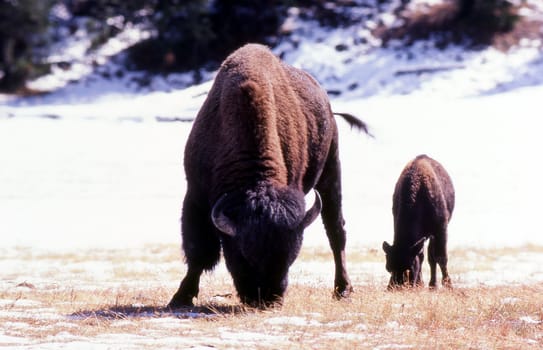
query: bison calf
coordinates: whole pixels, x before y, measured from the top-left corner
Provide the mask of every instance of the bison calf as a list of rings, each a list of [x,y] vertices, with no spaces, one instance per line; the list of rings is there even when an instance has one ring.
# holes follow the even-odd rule
[[[221,247],[228,268],[241,301],[250,305],[265,306],[280,302],[287,287],[289,268],[296,258],[301,247],[304,229],[321,213],[335,261],[334,291],[337,297],[346,297],[352,289],[345,266],[345,234],[341,203],[340,163],[338,153],[338,132],[327,94],[309,74],[283,63],[264,46],[249,44],[232,53],[222,64],[211,89],[195,120],[186,145],[184,163],[187,180],[187,191],[184,199],[182,217],[182,243],[188,270],[169,306],[174,307],[190,305],[199,292],[199,280],[203,270],[210,270],[219,262]],[[365,124],[352,116],[341,115],[352,125],[366,131]],[[316,202],[307,210],[304,195],[314,189]]]
[[[386,254],[386,269],[392,274],[388,287],[390,289],[407,284],[411,286],[419,286],[423,284],[421,273],[421,268],[424,257],[423,249],[425,240],[429,238],[428,257],[431,272],[430,287],[436,288],[436,263],[439,264],[442,274],[442,282],[444,286],[451,287],[451,282],[447,269],[447,227],[453,211],[455,199],[453,184],[448,174],[440,163],[425,155],[419,155],[405,166],[396,184],[393,196],[394,238],[393,246],[383,241],[383,249]]]

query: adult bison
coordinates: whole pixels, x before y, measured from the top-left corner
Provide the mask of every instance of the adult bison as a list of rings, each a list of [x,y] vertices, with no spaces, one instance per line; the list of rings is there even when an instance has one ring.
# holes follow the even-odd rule
[[[405,166],[396,184],[393,196],[394,242],[392,246],[383,241],[383,249],[386,254],[386,268],[391,274],[389,289],[406,284],[413,286],[419,286],[423,284],[421,273],[421,268],[424,257],[423,249],[425,240],[429,238],[428,257],[431,272],[430,287],[436,288],[436,263],[439,264],[442,274],[442,282],[444,286],[451,287],[451,281],[447,269],[447,227],[454,208],[455,194],[452,182],[448,174],[441,164],[426,155],[419,155]]]
[[[187,180],[187,188],[182,211],[182,244],[188,268],[178,290],[169,303],[170,307],[190,305],[199,292],[199,280],[203,270],[211,270],[218,263],[222,246],[225,261],[241,301],[250,305],[267,306],[280,302],[287,286],[289,268],[299,254],[304,229],[322,212],[322,218],[333,253],[335,265],[335,296],[346,297],[352,290],[345,263],[345,234],[341,203],[340,164],[338,154],[338,132],[326,93],[308,73],[283,63],[265,47],[257,44],[248,44],[231,54],[222,64],[207,98],[197,116],[186,145],[184,163]],[[304,195],[315,188],[315,204],[306,212]],[[351,125],[367,131],[365,124],[352,116],[343,115]]]

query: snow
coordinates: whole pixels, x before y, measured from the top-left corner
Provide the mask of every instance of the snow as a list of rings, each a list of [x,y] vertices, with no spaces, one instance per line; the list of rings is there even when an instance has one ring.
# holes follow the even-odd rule
[[[304,326],[308,326],[319,327],[324,325],[320,322],[312,319],[308,319],[304,317],[273,317],[266,320],[266,323],[272,325],[287,325]]]
[[[358,98],[385,94],[390,95],[419,93],[425,96],[432,95],[451,98],[477,95],[502,91],[508,87],[523,84],[537,84],[541,82],[542,58],[537,42],[525,42],[526,47],[506,54],[494,49],[488,49],[483,52],[466,53],[459,47],[453,47],[444,51],[435,48],[427,47],[428,43],[421,42],[406,50],[386,49],[361,55],[354,55],[348,52],[339,54],[349,63],[337,67],[330,63],[338,54],[329,44],[321,43],[317,46],[304,43],[300,44],[300,49],[287,56],[294,65],[315,73],[332,90],[345,91],[344,96],[350,98]],[[338,40],[342,40],[345,34],[338,34]],[[310,54],[316,51],[320,52],[318,56]],[[351,91],[351,86],[358,87]]]
[[[533,319],[532,317],[528,316],[522,316],[524,317],[520,317],[520,321],[521,321],[528,324],[541,324],[542,322],[543,321]]]
[[[276,336],[278,335],[265,334],[254,332],[247,331],[243,332],[239,332],[236,330],[225,329],[221,329],[220,332],[221,344],[227,345],[230,344],[236,344],[242,342],[250,346],[255,346],[262,342],[268,343],[287,342],[288,336],[286,335]]]
[[[185,124],[136,123],[78,120],[74,121],[34,120],[16,118],[1,121],[0,133],[0,161],[2,165],[0,192],[0,210],[3,214],[0,231],[10,233],[3,238],[3,245],[37,245],[45,247],[89,247],[95,245],[129,246],[147,241],[156,242],[171,242],[178,239],[178,221],[183,180],[180,162],[184,138],[189,129]]]
[[[72,81],[77,81],[91,75],[96,68],[105,64],[115,66],[119,63],[110,60],[115,56],[119,55],[127,48],[137,43],[150,37],[151,33],[138,26],[128,23],[119,34],[109,39],[102,45],[95,50],[92,49],[96,34],[90,34],[87,27],[97,24],[92,24],[90,19],[80,19],[76,30],[73,34],[65,27],[60,27],[58,35],[63,38],[55,43],[51,51],[52,52],[47,61],[52,64],[53,73],[37,79],[29,84],[30,88],[38,90],[45,90],[58,89],[64,87]],[[62,68],[57,63],[70,62],[69,68]],[[63,7],[61,4],[56,7]],[[116,88],[121,88],[118,84]]]

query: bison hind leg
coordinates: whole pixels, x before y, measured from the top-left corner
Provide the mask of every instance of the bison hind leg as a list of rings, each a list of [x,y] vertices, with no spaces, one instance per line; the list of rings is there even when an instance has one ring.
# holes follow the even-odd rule
[[[437,264],[435,258],[435,244],[434,237],[432,236],[429,241],[428,250],[428,261],[430,268],[430,278],[429,287],[432,288],[436,288],[436,270]]]
[[[333,295],[335,299],[341,299],[348,298],[354,290],[348,275],[346,265],[346,232],[344,227],[345,221],[343,217],[342,204],[342,197],[341,172],[337,137],[332,142],[326,162],[320,178],[315,188],[321,193],[322,207],[321,216],[334,258],[335,270],[334,286]]]

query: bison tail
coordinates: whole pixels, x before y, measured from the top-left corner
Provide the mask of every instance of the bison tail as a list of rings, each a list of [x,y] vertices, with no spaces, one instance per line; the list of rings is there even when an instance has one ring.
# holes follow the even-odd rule
[[[347,113],[339,113],[333,112],[334,115],[340,116],[352,127],[350,128],[355,128],[365,133],[369,136],[373,138],[374,137],[369,130],[369,128],[367,124],[366,123],[355,116],[351,114]]]

